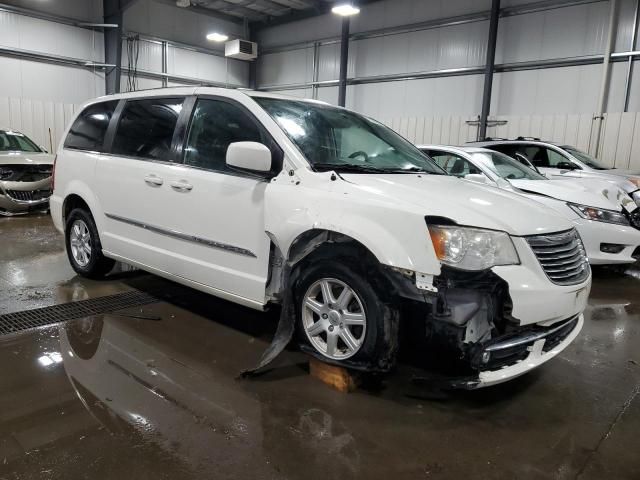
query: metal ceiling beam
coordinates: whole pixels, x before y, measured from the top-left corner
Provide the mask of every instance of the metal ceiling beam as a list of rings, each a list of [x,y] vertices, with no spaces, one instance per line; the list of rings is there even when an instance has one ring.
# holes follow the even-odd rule
[[[242,24],[242,19],[236,16],[217,12],[211,9],[199,6],[195,6],[191,6],[186,8],[186,9],[193,12],[211,17],[216,19],[225,21],[236,24]],[[153,0],[159,3],[163,3],[163,4],[184,10],[185,8],[177,6],[175,0]]]
[[[269,17],[267,21],[258,23],[252,27],[257,29],[258,31],[263,29],[281,25],[292,22],[312,18],[321,15],[329,13],[333,5],[333,3],[322,0],[309,0],[314,4],[314,9],[292,11],[290,14],[273,17]],[[362,6],[382,0],[359,0],[358,5]]]

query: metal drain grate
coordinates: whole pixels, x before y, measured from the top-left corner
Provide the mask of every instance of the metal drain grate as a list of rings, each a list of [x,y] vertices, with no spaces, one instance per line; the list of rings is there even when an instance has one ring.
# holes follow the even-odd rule
[[[148,293],[137,291],[131,291],[122,293],[67,303],[29,310],[0,315],[0,336],[16,332],[80,318],[112,312],[123,309],[157,302],[159,300]]]

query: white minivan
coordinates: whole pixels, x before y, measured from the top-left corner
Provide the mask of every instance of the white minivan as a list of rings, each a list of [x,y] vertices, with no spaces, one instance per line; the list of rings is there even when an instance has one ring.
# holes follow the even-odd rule
[[[445,366],[456,365],[466,388],[487,386],[515,378],[551,359],[569,345],[580,332],[591,283],[590,269],[581,239],[570,221],[522,196],[448,176],[431,159],[385,126],[351,111],[316,102],[263,93],[203,87],[181,87],[107,96],[85,103],[67,131],[57,151],[51,210],[56,227],[64,233],[69,260],[76,273],[90,277],[104,276],[117,260],[246,306],[261,310],[272,304],[284,304],[278,332],[299,331],[302,349],[326,362],[372,371],[388,371],[395,362],[400,326],[419,319],[425,348]]]

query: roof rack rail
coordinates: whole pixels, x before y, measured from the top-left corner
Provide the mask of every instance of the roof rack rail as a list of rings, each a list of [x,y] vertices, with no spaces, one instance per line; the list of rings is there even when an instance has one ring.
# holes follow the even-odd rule
[[[524,140],[535,141],[541,141],[541,139],[537,137],[530,137],[524,136],[520,136],[515,139],[520,141]]]

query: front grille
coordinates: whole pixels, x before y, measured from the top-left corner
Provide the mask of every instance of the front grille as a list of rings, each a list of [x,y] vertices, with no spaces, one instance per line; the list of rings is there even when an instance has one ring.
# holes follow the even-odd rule
[[[590,269],[586,253],[581,240],[576,230],[571,230],[555,234],[541,235],[526,237],[526,239],[539,261],[548,278],[554,283],[560,285],[571,285],[578,284],[586,280],[590,273]]]
[[[48,198],[51,194],[50,190],[21,191],[19,190],[6,190],[6,194],[10,197],[15,200],[24,201],[33,201],[42,200]]]

